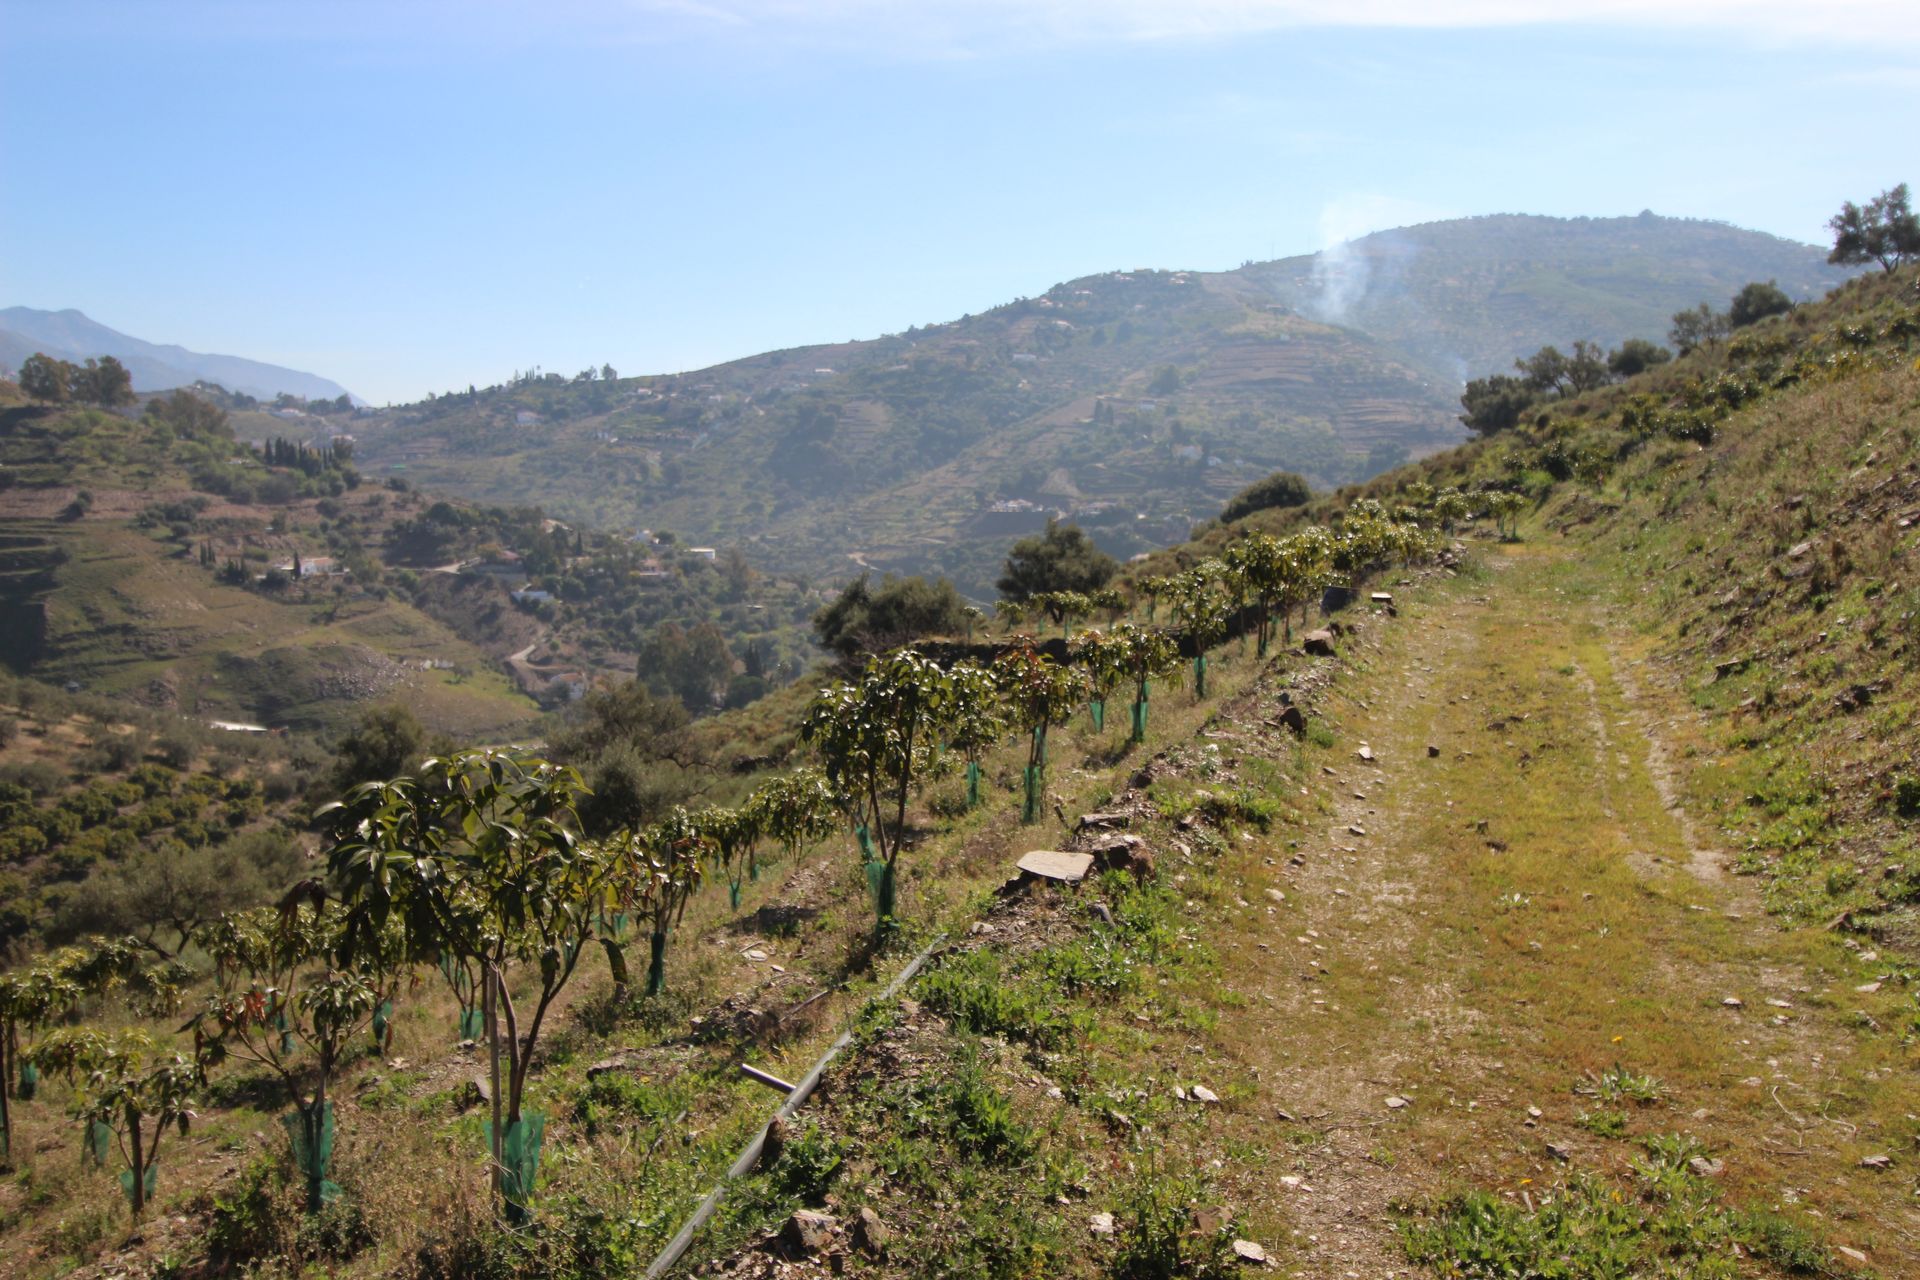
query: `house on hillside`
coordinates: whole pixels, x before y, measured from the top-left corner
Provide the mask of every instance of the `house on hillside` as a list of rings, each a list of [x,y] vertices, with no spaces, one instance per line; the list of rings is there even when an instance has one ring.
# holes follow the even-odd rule
[[[564,695],[569,702],[576,702],[582,699],[588,691],[590,683],[589,678],[583,673],[576,671],[569,671],[556,674],[549,679],[547,686],[550,691]]]
[[[709,547],[690,547],[686,549],[688,554],[711,562],[717,560],[717,549]]]
[[[319,577],[344,576],[350,572],[332,556],[315,556],[311,557],[298,557],[275,564],[273,570],[291,577],[296,577],[302,580]]]
[[[530,410],[518,410],[515,414],[515,422],[517,426],[525,427],[537,425],[544,421],[543,415]]]

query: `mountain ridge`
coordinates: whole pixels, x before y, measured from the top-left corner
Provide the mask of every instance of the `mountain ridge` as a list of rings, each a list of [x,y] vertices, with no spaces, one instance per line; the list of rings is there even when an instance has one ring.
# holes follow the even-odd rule
[[[128,366],[137,391],[165,390],[203,380],[266,400],[285,392],[308,399],[334,399],[350,392],[329,378],[240,356],[195,352],[176,344],[158,344],[126,334],[94,320],[76,308],[53,310],[17,306],[0,309],[0,366],[16,367],[36,352],[73,361],[110,354]]]
[[[969,593],[986,596],[1005,543],[1055,514],[1077,520],[1112,552],[1127,556],[1179,538],[1244,485],[1278,468],[1301,472],[1322,489],[1352,482],[1461,441],[1457,399],[1462,379],[1498,368],[1546,343],[1662,336],[1671,313],[1709,298],[1718,305],[1749,280],[1776,278],[1795,296],[1813,296],[1851,274],[1827,266],[1821,249],[1734,226],[1644,215],[1601,220],[1493,214],[1377,233],[1334,251],[1223,271],[1114,271],[1070,280],[981,313],[870,339],[769,351],[689,373],[618,379],[523,375],[508,384],[396,407],[356,423],[361,460],[485,502],[529,501],[604,527],[667,526],[705,543],[737,543],[782,569],[837,576],[859,566],[950,575]]]

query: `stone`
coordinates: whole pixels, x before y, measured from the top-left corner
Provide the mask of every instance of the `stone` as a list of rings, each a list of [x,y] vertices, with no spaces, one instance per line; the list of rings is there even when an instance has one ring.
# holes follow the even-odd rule
[[[812,1210],[801,1209],[794,1212],[782,1228],[782,1240],[794,1251],[805,1254],[816,1254],[826,1251],[832,1244],[838,1225],[837,1220],[830,1215]]]
[[[1347,826],[1348,832],[1354,836],[1363,837],[1368,834],[1364,827],[1356,823]]]
[[[1377,605],[1390,605],[1394,602],[1394,598],[1392,594],[1387,592],[1374,592],[1370,594],[1370,603]]]
[[[884,1255],[893,1234],[871,1207],[862,1207],[856,1215],[853,1224],[853,1237],[855,1245],[863,1251],[876,1256]]]
[[[1320,629],[1307,633],[1302,640],[1303,651],[1307,656],[1330,657],[1335,656],[1333,632],[1325,629]]]
[[[1281,891],[1275,888],[1269,888],[1265,890],[1265,896],[1271,901],[1277,904],[1284,904],[1287,900],[1286,895]]]
[[[1192,1086],[1190,1092],[1193,1099],[1199,1102],[1207,1104],[1219,1103],[1220,1099],[1217,1094],[1205,1086],[1196,1084]]]
[[[1386,1107],[1391,1110],[1403,1109],[1410,1105],[1409,1100],[1397,1095],[1389,1095],[1384,1101]]]
[[[1018,860],[1017,868],[1029,876],[1071,883],[1083,880],[1095,861],[1092,853],[1045,850],[1035,850],[1027,853]]]
[[[1864,1266],[1869,1261],[1868,1256],[1865,1252],[1848,1246],[1836,1246],[1836,1251],[1851,1262]]]
[[[1371,763],[1376,761],[1377,757],[1370,747],[1370,746],[1362,744],[1355,753],[1357,758],[1363,761]]]
[[[1102,1212],[1091,1215],[1088,1222],[1088,1229],[1093,1235],[1112,1236],[1116,1231],[1116,1226],[1114,1214]]]
[[[1264,1266],[1268,1263],[1268,1255],[1262,1246],[1256,1242],[1240,1239],[1236,1239],[1231,1246],[1232,1251],[1237,1259],[1245,1263]]]
[[[1703,1177],[1719,1177],[1724,1171],[1725,1165],[1723,1160],[1704,1157],[1694,1157],[1688,1161],[1688,1167],[1695,1175]]]
[[[1893,1163],[1891,1156],[1881,1154],[1864,1156],[1859,1162],[1860,1167],[1879,1170],[1890,1168]]]
[[[1281,713],[1277,720],[1277,724],[1288,729],[1297,735],[1303,735],[1306,730],[1306,718],[1298,706],[1289,705]]]
[[[1436,758],[1441,754],[1441,750],[1438,745],[1429,743],[1426,747],[1426,753],[1429,758]]]
[[[1738,997],[1729,996],[1722,999],[1721,1003],[1724,1007],[1736,1009],[1744,1007],[1744,1001]]]
[[[1564,1162],[1570,1160],[1572,1156],[1571,1150],[1561,1145],[1550,1142],[1544,1145],[1546,1153],[1553,1159]]]
[[[1882,984],[1878,980],[1855,986],[1854,991],[1863,994],[1872,994],[1880,990]]]
[[[1114,827],[1126,827],[1130,825],[1130,815],[1123,812],[1096,812],[1081,815],[1078,822],[1079,829]]]
[[[1808,554],[1812,546],[1811,541],[1803,541],[1796,544],[1788,550],[1787,555],[1789,559],[1799,559]]]

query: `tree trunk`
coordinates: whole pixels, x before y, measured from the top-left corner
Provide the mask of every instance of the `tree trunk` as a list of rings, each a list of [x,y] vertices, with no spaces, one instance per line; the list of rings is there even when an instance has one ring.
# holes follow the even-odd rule
[[[489,1045],[492,1124],[490,1138],[490,1181],[493,1194],[497,1200],[502,1195],[502,1149],[504,1138],[502,1120],[502,1100],[497,992],[498,972],[490,962],[484,969],[483,1013]]]
[[[129,1106],[126,1110],[129,1134],[132,1181],[129,1199],[133,1219],[138,1222],[146,1208],[145,1193],[145,1175],[146,1155],[142,1140],[142,1117],[136,1108]]]

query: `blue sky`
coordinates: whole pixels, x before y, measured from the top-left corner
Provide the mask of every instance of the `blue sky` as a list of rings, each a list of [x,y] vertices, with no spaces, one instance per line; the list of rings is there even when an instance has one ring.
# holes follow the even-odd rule
[[[73,306],[136,336],[283,363],[331,376],[377,403],[501,380],[517,368],[674,371],[781,346],[864,337],[979,310],[1081,274],[1136,266],[1209,269],[1302,252],[1382,226],[1482,212],[1713,217],[1816,243],[1837,204],[1919,176],[1920,6],[1905,0],[1590,0],[1543,6],[1523,0],[915,0],[412,0],[0,0],[0,305]]]

